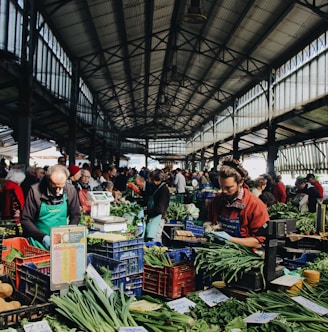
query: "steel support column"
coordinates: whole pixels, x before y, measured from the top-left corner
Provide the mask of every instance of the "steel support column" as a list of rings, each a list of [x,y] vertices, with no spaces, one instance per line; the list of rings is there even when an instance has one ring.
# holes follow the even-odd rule
[[[69,160],[69,164],[75,164],[76,160],[76,150],[77,128],[77,109],[79,94],[79,64],[77,61],[73,61],[72,72],[72,81],[71,92],[70,109],[69,122],[70,124],[68,148]]]
[[[19,94],[19,109],[17,123],[18,158],[18,163],[27,166],[29,165],[31,142],[32,111],[33,81],[33,58],[35,50],[36,28],[36,12],[33,0],[24,0],[22,36],[21,71]]]

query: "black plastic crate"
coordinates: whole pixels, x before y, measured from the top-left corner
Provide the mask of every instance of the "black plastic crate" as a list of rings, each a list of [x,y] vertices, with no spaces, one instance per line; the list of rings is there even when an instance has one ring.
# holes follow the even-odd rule
[[[30,299],[24,294],[16,290],[15,284],[10,276],[6,274],[4,275],[0,275],[0,279],[2,282],[9,283],[13,286],[14,291],[10,299],[19,301],[25,306],[18,309],[5,311],[0,313],[0,330],[6,329],[10,327],[15,328],[20,327],[20,323],[22,319],[26,318],[29,322],[33,322],[41,320],[48,314],[54,315],[55,311],[55,306],[50,303],[39,304],[35,305],[31,305]]]
[[[319,239],[308,237],[304,237],[299,240],[295,241],[291,241],[289,238],[287,238],[285,243],[287,248],[288,247],[299,249],[308,249],[325,251],[326,243],[328,241],[323,241]]]

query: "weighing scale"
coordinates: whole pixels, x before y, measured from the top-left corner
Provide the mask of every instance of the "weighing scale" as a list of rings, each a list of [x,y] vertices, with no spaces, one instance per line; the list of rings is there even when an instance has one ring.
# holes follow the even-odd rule
[[[110,203],[114,201],[114,198],[111,192],[105,191],[88,191],[87,196],[91,203],[91,212],[90,214],[93,219],[93,229],[108,232],[127,231],[127,222],[129,219],[115,216],[110,216]]]

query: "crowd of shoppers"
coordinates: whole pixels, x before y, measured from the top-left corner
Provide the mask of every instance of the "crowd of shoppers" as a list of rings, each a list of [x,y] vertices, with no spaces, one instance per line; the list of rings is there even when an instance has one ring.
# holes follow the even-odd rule
[[[159,240],[170,199],[170,192],[175,193],[178,202],[184,203],[190,186],[194,189],[211,188],[216,188],[219,193],[211,202],[207,212],[207,220],[214,224],[219,223],[222,227],[221,235],[235,242],[255,247],[262,244],[261,238],[256,235],[258,230],[267,220],[266,209],[276,203],[286,203],[289,199],[285,185],[282,181],[280,175],[272,172],[258,176],[253,183],[249,181],[248,174],[239,162],[231,158],[226,158],[218,171],[205,169],[200,171],[192,171],[185,169],[168,167],[151,171],[146,167],[142,167],[139,173],[135,168],[131,169],[109,165],[99,165],[91,166],[88,162],[78,166],[73,164],[67,165],[67,157],[63,155],[57,159],[57,164],[49,167],[27,167],[25,172],[21,169],[2,167],[2,171],[5,176],[0,195],[1,219],[14,219],[22,223],[25,232],[33,243],[41,247],[48,248],[49,225],[75,224],[81,213],[89,214],[91,210],[91,204],[88,200],[87,191],[108,191],[112,193],[114,198],[114,203],[118,203],[127,189],[129,181],[134,181],[139,194],[142,198],[140,203],[144,208],[147,217],[146,234],[147,239]],[[323,188],[313,173],[309,173],[306,177],[297,179],[295,183],[295,194],[302,195],[302,211],[315,212],[317,202],[323,201]],[[252,221],[246,216],[252,212]],[[254,213],[248,209],[257,207]],[[2,166],[6,166],[2,159]]]

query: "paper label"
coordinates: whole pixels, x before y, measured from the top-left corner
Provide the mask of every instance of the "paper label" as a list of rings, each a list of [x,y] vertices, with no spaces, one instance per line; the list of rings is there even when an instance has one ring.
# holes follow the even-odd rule
[[[270,282],[273,284],[275,284],[288,287],[291,287],[301,280],[303,279],[299,276],[288,275],[284,275]]]
[[[279,314],[277,313],[263,313],[257,312],[259,313],[255,313],[242,320],[245,322],[251,324],[265,324],[276,318]]]
[[[94,280],[100,288],[102,290],[107,294],[107,298],[108,297],[113,293],[113,291],[110,287],[104,280],[91,264],[88,264],[86,271],[86,272],[90,277],[90,278]]]
[[[199,297],[209,306],[212,307],[219,303],[227,300],[229,298],[217,289],[215,288],[211,288],[211,289],[204,291],[203,291],[199,293]]]
[[[195,307],[196,305],[196,303],[184,297],[166,303],[169,307],[177,312],[182,314],[187,313],[190,311],[190,307]]]
[[[40,320],[42,321],[32,322],[34,323],[25,324],[23,327],[25,332],[52,332],[52,331],[47,321],[45,320]]]
[[[293,300],[300,304],[307,309],[312,311],[316,313],[321,316],[325,315],[328,313],[328,309],[313,302],[301,296],[295,296],[297,297],[292,297]]]
[[[136,327],[120,327],[118,331],[121,332],[147,332],[147,331],[144,327],[140,326]]]

